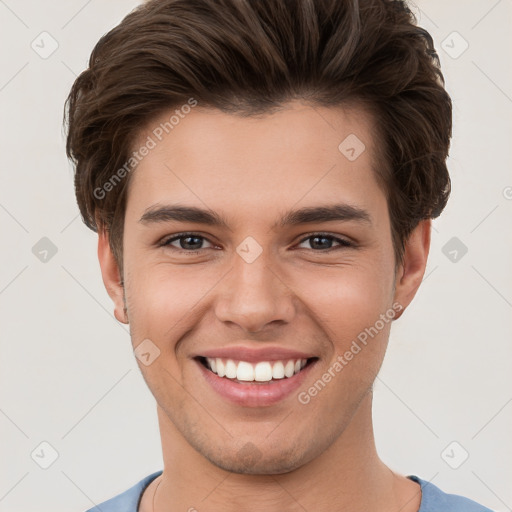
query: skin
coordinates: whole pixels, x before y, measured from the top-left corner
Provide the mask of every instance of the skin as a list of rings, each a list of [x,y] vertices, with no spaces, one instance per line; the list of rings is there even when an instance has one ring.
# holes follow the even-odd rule
[[[240,511],[250,503],[251,512],[371,510],[417,512],[422,495],[418,484],[389,469],[377,456],[372,425],[372,385],[381,366],[389,338],[391,321],[307,404],[299,403],[296,392],[273,406],[252,408],[237,406],[218,396],[203,378],[191,356],[207,349],[241,344],[254,347],[266,344],[293,348],[315,354],[320,358],[299,391],[308,390],[350,346],[352,341],[397,302],[403,307],[396,320],[412,301],[424,275],[430,243],[430,220],[420,222],[408,239],[403,264],[396,268],[385,195],[375,179],[376,142],[372,135],[372,117],[361,109],[313,108],[297,101],[288,103],[284,110],[264,116],[244,118],[196,107],[142,160],[131,178],[125,218],[123,246],[123,288],[120,284],[119,268],[110,249],[106,232],[100,232],[98,252],[104,283],[114,303],[116,319],[130,325],[133,348],[148,338],[160,349],[160,355],[148,366],[138,365],[156,401],[164,461],[164,474],[149,485],[143,496],[139,511],[150,512],[155,497],[155,510]],[[272,225],[288,210],[344,202],[367,210],[372,224],[353,221],[318,222],[272,229]],[[148,207],[158,203],[207,207],[225,217],[230,228],[173,221],[144,225],[139,220]],[[365,143],[366,150],[352,163],[337,148],[350,133]],[[262,254],[250,264],[240,257],[235,248],[249,235],[262,247]],[[189,239],[175,240],[171,247],[159,247],[158,242],[188,230],[203,236],[201,249],[192,252]],[[319,232],[354,242],[356,247],[344,247],[331,238],[318,247],[310,237]],[[160,119],[140,135],[141,145]]]

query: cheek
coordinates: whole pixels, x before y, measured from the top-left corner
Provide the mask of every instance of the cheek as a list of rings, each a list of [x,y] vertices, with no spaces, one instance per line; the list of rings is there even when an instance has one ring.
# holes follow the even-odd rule
[[[130,318],[132,338],[145,337],[169,343],[183,335],[184,331],[199,321],[205,299],[214,287],[219,278],[217,272],[207,271],[202,271],[192,265],[178,267],[162,263],[156,264],[141,263],[131,266],[131,277],[127,285],[127,302]]]
[[[381,313],[385,313],[390,306],[393,282],[392,277],[386,269],[378,268],[378,264],[354,264],[349,266],[329,269],[325,268],[314,272],[304,273],[296,277],[295,290],[301,289],[301,295],[323,325],[329,330],[327,334],[336,336],[337,340],[355,336],[364,328],[375,323]]]
[[[307,301],[310,314],[318,323],[318,327],[329,341],[325,344],[326,350],[320,376],[316,375],[305,385],[299,398],[302,403],[307,403],[316,414],[333,417],[332,424],[334,430],[340,429],[374,381],[382,363],[387,346],[392,320],[396,313],[392,306],[392,275],[376,265],[361,265],[329,272],[319,271],[314,278],[310,275],[301,277],[301,284],[297,283]],[[340,415],[339,411],[346,412]]]

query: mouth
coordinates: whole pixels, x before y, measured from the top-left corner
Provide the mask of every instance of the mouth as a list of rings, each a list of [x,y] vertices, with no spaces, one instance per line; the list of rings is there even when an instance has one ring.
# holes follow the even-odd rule
[[[219,397],[237,406],[254,408],[259,407],[268,407],[278,403],[288,397],[301,386],[318,361],[318,357],[272,360],[248,361],[219,357],[196,356],[194,360],[208,387]]]
[[[315,357],[298,359],[285,359],[281,360],[252,362],[222,358],[213,358],[202,356],[194,358],[205,368],[218,377],[230,380],[239,384],[258,384],[263,385],[278,382],[283,379],[289,379],[300,373],[307,367],[313,364],[319,357]]]

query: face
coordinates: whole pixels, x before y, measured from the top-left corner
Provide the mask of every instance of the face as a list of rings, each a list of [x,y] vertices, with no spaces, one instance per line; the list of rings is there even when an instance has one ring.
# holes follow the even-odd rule
[[[422,277],[421,267],[409,281],[404,268],[396,270],[385,192],[378,186],[373,170],[376,141],[371,136],[371,118],[362,111],[311,107],[291,102],[284,111],[260,117],[242,118],[211,110],[193,109],[159,142],[152,130],[171,116],[167,112],[140,137],[141,145],[151,137],[157,142],[133,172],[128,195],[123,239],[125,299],[133,347],[144,347],[146,360],[138,364],[162,414],[177,438],[218,467],[238,473],[275,474],[295,469],[318,457],[337,440],[348,426],[363,398],[368,395],[385,353],[391,323],[409,303]],[[100,241],[100,259],[106,283],[113,264],[107,244]],[[116,303],[116,316],[122,319],[123,297],[110,281],[109,290]],[[425,267],[427,240],[423,230],[419,265]],[[355,152],[340,144],[350,135]]]

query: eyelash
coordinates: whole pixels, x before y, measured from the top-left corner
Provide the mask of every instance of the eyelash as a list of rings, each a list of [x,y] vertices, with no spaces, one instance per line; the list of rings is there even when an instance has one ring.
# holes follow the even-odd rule
[[[355,244],[343,238],[336,237],[327,233],[317,232],[318,233],[313,233],[303,238],[299,242],[299,244],[315,237],[321,237],[329,239],[339,243],[339,247],[332,247],[324,250],[320,249],[317,250],[313,249],[309,249],[317,253],[322,253],[330,252],[337,249],[348,248],[354,248]],[[191,232],[184,232],[166,239],[159,243],[159,247],[168,247],[175,251],[182,253],[196,254],[203,249],[191,250],[186,250],[169,245],[173,242],[183,238],[192,237],[203,239],[211,243],[207,238],[197,233]]]

